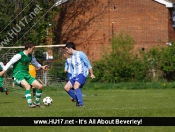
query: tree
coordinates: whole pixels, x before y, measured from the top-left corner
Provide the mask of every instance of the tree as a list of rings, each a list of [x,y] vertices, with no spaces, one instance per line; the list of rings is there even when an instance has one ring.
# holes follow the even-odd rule
[[[22,45],[26,41],[31,41],[35,43],[37,45],[45,45],[47,42],[47,35],[48,27],[51,28],[54,26],[53,21],[52,21],[54,17],[54,12],[58,12],[58,8],[53,8],[53,7],[55,0],[2,0],[4,1],[0,1],[0,7],[1,5],[0,12],[1,15],[0,20],[0,27],[1,31],[0,40],[0,46],[15,46]],[[1,53],[5,53],[8,51],[4,50],[1,50]],[[48,26],[51,25],[53,26]]]

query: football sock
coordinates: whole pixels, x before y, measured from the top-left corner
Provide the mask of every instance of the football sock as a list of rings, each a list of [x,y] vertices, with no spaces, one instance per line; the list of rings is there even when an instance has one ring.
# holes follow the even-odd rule
[[[37,89],[36,90],[36,96],[35,103],[38,104],[41,102],[39,101],[41,97],[42,91],[43,90]]]
[[[67,93],[74,99],[76,99],[76,96],[73,90],[71,88]]]
[[[25,93],[25,94],[27,101],[28,105],[31,105],[32,104],[31,93],[30,95],[30,90],[26,90]]]
[[[77,99],[79,105],[84,105],[83,98],[82,97],[82,93],[80,88],[76,88],[78,89],[75,89],[75,91]]]

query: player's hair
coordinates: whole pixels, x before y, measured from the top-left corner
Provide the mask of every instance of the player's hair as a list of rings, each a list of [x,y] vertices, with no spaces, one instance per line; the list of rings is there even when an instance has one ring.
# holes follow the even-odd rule
[[[26,42],[24,45],[24,49],[27,50],[29,48],[33,48],[31,47],[35,46],[35,44],[31,42]]]
[[[73,42],[69,42],[67,43],[66,43],[65,47],[74,49],[75,51],[76,49],[76,47],[74,43]]]

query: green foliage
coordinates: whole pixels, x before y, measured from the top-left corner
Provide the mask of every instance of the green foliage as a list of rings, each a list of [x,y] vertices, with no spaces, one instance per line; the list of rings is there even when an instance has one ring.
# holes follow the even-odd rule
[[[45,55],[46,49],[42,48],[36,48],[35,50],[35,54],[34,52],[36,58],[37,58],[38,63],[39,62],[47,60],[46,59],[46,53]]]
[[[163,75],[162,76],[168,80],[171,81],[175,79],[175,43],[173,42],[172,41],[172,46],[170,46],[167,48],[162,48],[162,50],[160,54],[162,55],[160,55],[161,57],[161,65],[160,70],[164,71],[163,72]]]
[[[50,73],[56,77],[62,80],[67,80],[67,75],[64,71],[64,69],[65,59],[61,59],[63,58],[56,60],[52,62],[51,66],[51,70],[50,68],[49,73]]]
[[[49,1],[43,0],[32,1],[30,0],[20,0],[16,1],[8,0],[2,0],[4,1],[0,1],[0,7],[1,5],[0,14],[1,14],[0,23],[1,34],[0,39],[1,46],[11,46],[15,44],[16,45],[21,45],[26,41],[31,41],[35,43],[37,45],[41,45],[46,44],[47,35],[47,31],[52,29],[53,25],[54,27],[53,19],[55,16],[55,12],[58,12],[57,6],[53,8],[54,0]],[[51,36],[49,37],[53,37],[55,36]],[[10,33],[11,35],[8,34]]]
[[[1,31],[0,40],[0,47],[3,46],[5,47],[10,46],[19,46],[23,45],[26,41],[31,41],[37,45],[43,45],[47,44],[47,38],[53,38],[54,36],[52,33],[48,34],[49,30],[51,33],[53,28],[55,24],[53,21],[53,17],[54,18],[56,13],[58,13],[59,9],[58,7],[53,7],[54,2],[57,2],[54,0],[31,0],[20,0],[16,1],[12,0],[1,0],[0,3],[1,8],[0,9],[0,27]],[[44,57],[43,52],[45,52],[45,49],[36,49],[36,57],[40,59],[37,61],[41,61],[45,60],[45,55]],[[1,54],[11,53],[15,53],[18,52],[13,49],[1,49]],[[3,60],[4,56],[1,56],[0,59]]]
[[[146,81],[154,81],[159,79],[163,79],[160,73],[161,73],[159,69],[160,69],[161,65],[161,55],[160,57],[161,53],[162,47],[154,47],[149,50],[147,51],[140,51],[140,55],[141,55],[140,59],[140,63],[142,63],[143,69],[141,69],[145,72],[143,73],[144,77],[142,79]]]
[[[143,52],[141,53],[142,57],[142,61],[144,65],[144,68],[147,72],[145,78],[150,78],[149,80],[155,81],[162,80],[173,81],[175,78],[175,59],[175,46],[174,42],[172,42],[172,46],[164,47],[154,47],[147,51],[148,52]]]
[[[10,31],[11,27],[11,24],[14,24],[12,23],[10,23],[13,19],[15,15],[13,11],[14,11],[15,5],[14,1],[13,3],[12,0],[1,0],[0,3],[1,8],[0,9],[0,17],[1,15],[0,20],[0,32],[1,30],[0,41],[1,41],[7,36],[7,32],[5,31]],[[1,44],[0,42],[0,46],[4,46]]]
[[[93,89],[97,90],[101,89],[105,90],[110,89],[128,89],[132,90],[137,89],[166,89],[173,88],[174,90],[175,86],[175,82],[159,81],[153,82],[149,82],[138,81],[134,82],[128,82],[112,83],[105,83],[97,82],[93,83],[91,82],[87,82],[85,86],[84,84],[83,90],[86,89]]]
[[[138,61],[132,61],[134,60],[134,56],[132,54],[133,47],[134,45],[134,41],[127,33],[125,36],[123,32],[121,32],[118,36],[114,35],[111,41],[111,49],[110,53],[109,50],[104,52],[103,59],[95,63],[94,68],[96,79],[94,79],[94,81],[98,81],[115,83],[117,82],[128,81],[132,80],[133,76],[135,76],[133,73],[133,68],[137,62]]]
[[[94,82],[98,81],[103,82],[113,83],[124,82],[132,82],[141,81],[145,82],[150,81],[158,81],[162,80],[169,81],[173,81],[175,78],[175,44],[172,40],[172,46],[165,46],[163,47],[158,45],[157,47],[153,47],[150,49],[146,51],[142,50],[140,51],[136,51],[137,55],[133,49],[134,40],[127,34],[124,34],[122,31],[118,36],[114,35],[111,41],[111,49],[107,51],[103,50],[104,54],[102,59],[94,63],[94,69],[96,77],[93,81]]]

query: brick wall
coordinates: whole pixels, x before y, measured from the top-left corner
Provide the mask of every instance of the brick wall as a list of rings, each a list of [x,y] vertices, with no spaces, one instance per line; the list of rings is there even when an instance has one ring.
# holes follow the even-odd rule
[[[62,8],[55,19],[56,23],[55,33],[56,37],[55,39],[56,43],[64,43],[68,41],[73,41],[77,46],[77,50],[81,50],[85,52],[88,56],[90,60],[99,59],[104,49],[110,48],[110,41],[113,33],[118,35],[120,31],[124,31],[130,34],[134,38],[136,42],[135,49],[139,49],[143,48],[148,49],[153,46],[160,44],[164,46],[166,42],[168,42],[171,36],[173,38],[174,31],[169,21],[170,14],[168,8],[161,4],[151,0],[70,0],[66,4],[62,5]],[[168,31],[171,30],[171,32]]]

